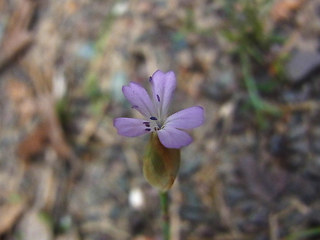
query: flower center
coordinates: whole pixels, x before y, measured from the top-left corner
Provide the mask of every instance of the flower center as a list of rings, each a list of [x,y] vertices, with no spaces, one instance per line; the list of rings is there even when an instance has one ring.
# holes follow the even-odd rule
[[[144,124],[146,128],[145,127],[145,131],[155,131],[153,132],[159,131],[162,127],[163,129],[163,122],[159,119],[157,117],[151,116],[150,119],[152,121],[144,121],[143,124]]]

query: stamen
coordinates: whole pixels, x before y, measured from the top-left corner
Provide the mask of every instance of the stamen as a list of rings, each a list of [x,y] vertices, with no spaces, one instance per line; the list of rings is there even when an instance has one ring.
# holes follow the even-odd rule
[[[154,127],[154,131],[157,131],[157,129],[158,128]]]
[[[151,120],[155,120],[156,122],[157,118],[152,116],[153,117],[150,117]]]
[[[149,131],[147,132],[151,131],[151,128],[146,128],[145,131]]]
[[[143,122],[143,123],[146,127],[150,127],[150,122]]]
[[[137,105],[133,105],[132,107],[133,109],[137,109],[139,107]]]
[[[149,79],[150,83],[152,80],[152,76],[150,76]]]
[[[160,98],[158,94],[156,95],[157,97],[158,102],[160,102]]]

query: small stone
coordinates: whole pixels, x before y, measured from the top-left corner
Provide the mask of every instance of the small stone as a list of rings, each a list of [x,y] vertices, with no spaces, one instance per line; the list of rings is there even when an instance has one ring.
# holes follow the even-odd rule
[[[289,149],[295,153],[306,154],[308,154],[310,150],[309,145],[309,144],[306,140],[302,139],[302,140],[295,141],[291,143]]]
[[[118,3],[114,4],[112,11],[113,14],[117,16],[119,16],[123,15],[127,12],[129,8],[129,4],[126,2],[116,2]]]
[[[288,133],[288,138],[291,140],[296,140],[302,138],[306,135],[307,129],[307,127],[303,125],[298,125],[300,126],[295,126],[295,127],[290,129]]]
[[[203,90],[204,94],[208,96],[210,98],[217,101],[224,101],[229,98],[233,95],[236,88],[236,84],[235,75],[233,71],[230,70],[226,70],[220,74],[215,81],[211,83],[206,85],[206,86]]]
[[[288,75],[292,82],[295,83],[300,82],[305,79],[316,70],[320,67],[320,53],[319,53],[315,51],[299,51],[295,53],[294,53],[291,59],[287,65],[286,67]]]
[[[31,210],[24,215],[18,227],[19,236],[21,236],[20,240],[32,240],[36,239],[47,240],[51,240],[53,235],[49,225],[44,218],[41,218],[41,213],[36,211],[32,210]]]
[[[129,194],[129,203],[132,207],[132,208],[136,209],[140,209],[144,207],[145,205],[145,201],[143,193],[141,189],[139,188],[132,188]]]

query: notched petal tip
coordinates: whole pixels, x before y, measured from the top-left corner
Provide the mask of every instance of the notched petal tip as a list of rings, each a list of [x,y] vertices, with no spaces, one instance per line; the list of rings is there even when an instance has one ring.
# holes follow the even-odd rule
[[[201,126],[204,122],[204,108],[200,106],[192,106],[194,107],[187,108],[175,113],[168,117],[166,122],[165,125],[168,126],[180,129],[192,129]]]
[[[113,119],[113,125],[117,130],[118,128],[122,122],[124,118],[125,119],[127,118],[118,117],[120,118],[117,118]]]
[[[174,71],[171,70],[167,72],[162,71],[158,69],[159,70],[157,70],[152,74],[151,79],[153,82],[156,79],[161,79],[159,78],[163,79],[176,80],[176,77]]]
[[[152,75],[152,79],[155,75],[160,74],[165,74],[165,72],[164,72],[159,69],[157,69]]]
[[[125,93],[126,89],[130,86],[127,85],[123,85],[125,86],[122,86],[122,92],[125,96]]]
[[[137,87],[141,88],[145,89],[144,88],[141,84],[134,82],[130,81],[128,85],[126,85],[122,86],[122,91],[124,95],[126,95],[126,91],[130,90],[131,89],[133,88],[131,87]]]
[[[139,84],[134,82],[130,82],[129,85],[124,86],[122,87],[122,91],[126,99],[130,102],[133,107],[146,117],[151,115],[155,113],[153,104],[151,100],[149,95],[144,87]]]
[[[116,119],[113,119],[113,126],[116,127],[116,123],[118,120],[118,118],[114,118]]]
[[[175,75],[173,71],[164,72],[160,70],[153,72],[151,86],[152,84],[153,100],[155,106],[158,110],[160,116],[164,117],[168,115],[167,114],[172,95],[176,87],[176,79]]]
[[[151,84],[153,84],[160,79],[164,79],[165,77],[165,72],[163,72],[160,70],[156,70],[149,79]]]
[[[136,82],[130,81],[129,86],[132,86],[130,87],[135,86],[139,87],[144,88],[142,85]]]
[[[200,112],[200,119],[201,119],[199,127],[200,126],[203,124],[204,124],[205,120],[205,111],[203,107],[201,106],[195,106],[195,108],[198,108]]]
[[[165,74],[167,78],[168,79],[172,80],[176,80],[176,76],[174,72],[171,70],[165,73]]]

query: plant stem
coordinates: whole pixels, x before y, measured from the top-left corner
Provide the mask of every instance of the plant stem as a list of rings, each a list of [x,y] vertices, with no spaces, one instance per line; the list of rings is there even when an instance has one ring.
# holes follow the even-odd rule
[[[162,223],[163,239],[166,240],[170,240],[170,223],[169,208],[168,193],[167,191],[165,192],[160,192],[161,211],[162,215]]]
[[[264,112],[264,113],[268,113],[274,115],[276,115],[280,113],[278,108],[275,106],[264,101],[260,98],[258,90],[252,74],[251,64],[249,58],[245,53],[241,53],[240,58],[241,56],[241,65],[244,82],[248,91],[249,97],[250,100],[255,110],[258,115]]]

